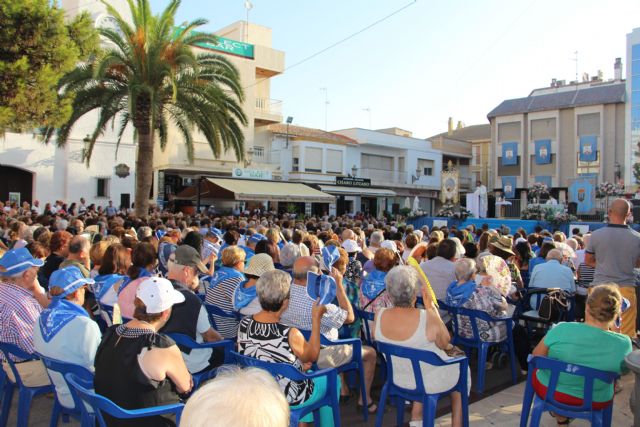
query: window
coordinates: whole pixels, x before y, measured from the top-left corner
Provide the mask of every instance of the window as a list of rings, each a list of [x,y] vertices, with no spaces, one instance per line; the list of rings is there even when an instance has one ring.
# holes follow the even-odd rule
[[[96,198],[97,197],[108,198],[109,196],[109,188],[110,178],[97,178]]]
[[[294,156],[292,166],[292,171],[294,172],[298,172],[299,170],[299,158]]]
[[[264,147],[258,146],[253,146],[253,156],[261,158],[264,157]]]
[[[406,171],[405,166],[405,158],[403,157],[399,157],[398,160],[398,171],[400,172],[404,172]]]
[[[305,147],[305,161],[304,168],[305,172],[314,172],[318,173],[322,172],[322,149],[313,147]]]
[[[434,162],[433,160],[423,159],[418,159],[418,167],[422,172],[423,176],[433,176],[434,166]]]
[[[361,154],[361,167],[364,169],[376,169],[380,170],[393,171],[393,157],[375,155],[365,154]]]
[[[326,172],[328,173],[341,174],[343,170],[342,154],[343,152],[339,150],[328,149],[326,152]]]
[[[482,146],[480,145],[473,145],[472,148],[473,161],[473,165],[481,165],[482,161]]]

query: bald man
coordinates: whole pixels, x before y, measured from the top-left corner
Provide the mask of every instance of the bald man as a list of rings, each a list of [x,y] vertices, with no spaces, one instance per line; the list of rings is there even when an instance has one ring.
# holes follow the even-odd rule
[[[629,227],[626,222],[630,212],[630,205],[627,200],[619,198],[612,202],[608,211],[609,222],[606,227],[601,228],[593,232],[585,251],[585,264],[596,268],[592,286],[604,283],[614,283],[620,287],[621,294],[631,302],[631,307],[622,314],[622,333],[636,339],[636,300],[634,267],[640,266],[640,234]]]
[[[70,266],[75,266],[79,268],[84,277],[88,278],[90,275],[90,243],[84,236],[77,235],[72,238],[69,245],[69,253],[66,259],[61,263],[59,268],[64,268]]]

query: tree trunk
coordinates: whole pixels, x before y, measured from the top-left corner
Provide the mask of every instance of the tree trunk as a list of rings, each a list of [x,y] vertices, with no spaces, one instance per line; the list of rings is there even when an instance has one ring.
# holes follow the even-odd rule
[[[135,206],[135,213],[138,218],[145,218],[148,216],[149,204],[149,194],[152,186],[153,174],[153,154],[154,148],[153,139],[153,135],[148,125],[145,130],[144,127],[137,129],[138,133],[138,144],[136,164],[136,183]]]

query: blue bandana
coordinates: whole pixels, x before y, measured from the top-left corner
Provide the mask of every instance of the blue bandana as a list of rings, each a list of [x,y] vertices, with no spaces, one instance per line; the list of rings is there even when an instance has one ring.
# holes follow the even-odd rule
[[[244,283],[246,279],[245,275],[241,272],[231,267],[223,266],[214,272],[213,276],[208,279],[210,288],[216,287],[220,283],[225,280],[236,278],[241,278]]]
[[[63,328],[66,325],[75,318],[81,316],[90,317],[84,308],[65,299],[54,298],[49,306],[44,310],[42,312],[39,318],[39,325],[42,336],[45,342],[50,342]]]
[[[383,289],[385,289],[385,278],[387,273],[378,270],[374,270],[366,276],[363,281],[361,287],[362,293],[370,300],[372,300],[378,296]]]
[[[242,283],[236,287],[233,296],[233,302],[234,310],[238,311],[248,305],[257,297],[256,286],[244,287],[244,283]]]
[[[127,277],[122,275],[116,274],[107,274],[105,275],[99,275],[94,278],[95,282],[93,286],[93,291],[95,295],[97,300],[100,301],[108,291],[111,288],[119,281],[125,279],[127,282]]]
[[[455,281],[450,284],[447,290],[446,300],[446,304],[451,306],[458,307],[462,306],[471,296],[476,288],[476,284],[474,280],[472,280],[459,284]]]

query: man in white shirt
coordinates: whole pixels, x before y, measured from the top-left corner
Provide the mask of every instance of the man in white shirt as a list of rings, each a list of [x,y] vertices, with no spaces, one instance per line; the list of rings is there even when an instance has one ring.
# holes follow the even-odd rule
[[[478,196],[479,203],[478,204],[479,218],[486,218],[487,214],[488,199],[487,198],[487,190],[486,186],[484,186],[480,180],[476,180],[476,188],[474,194]]]

